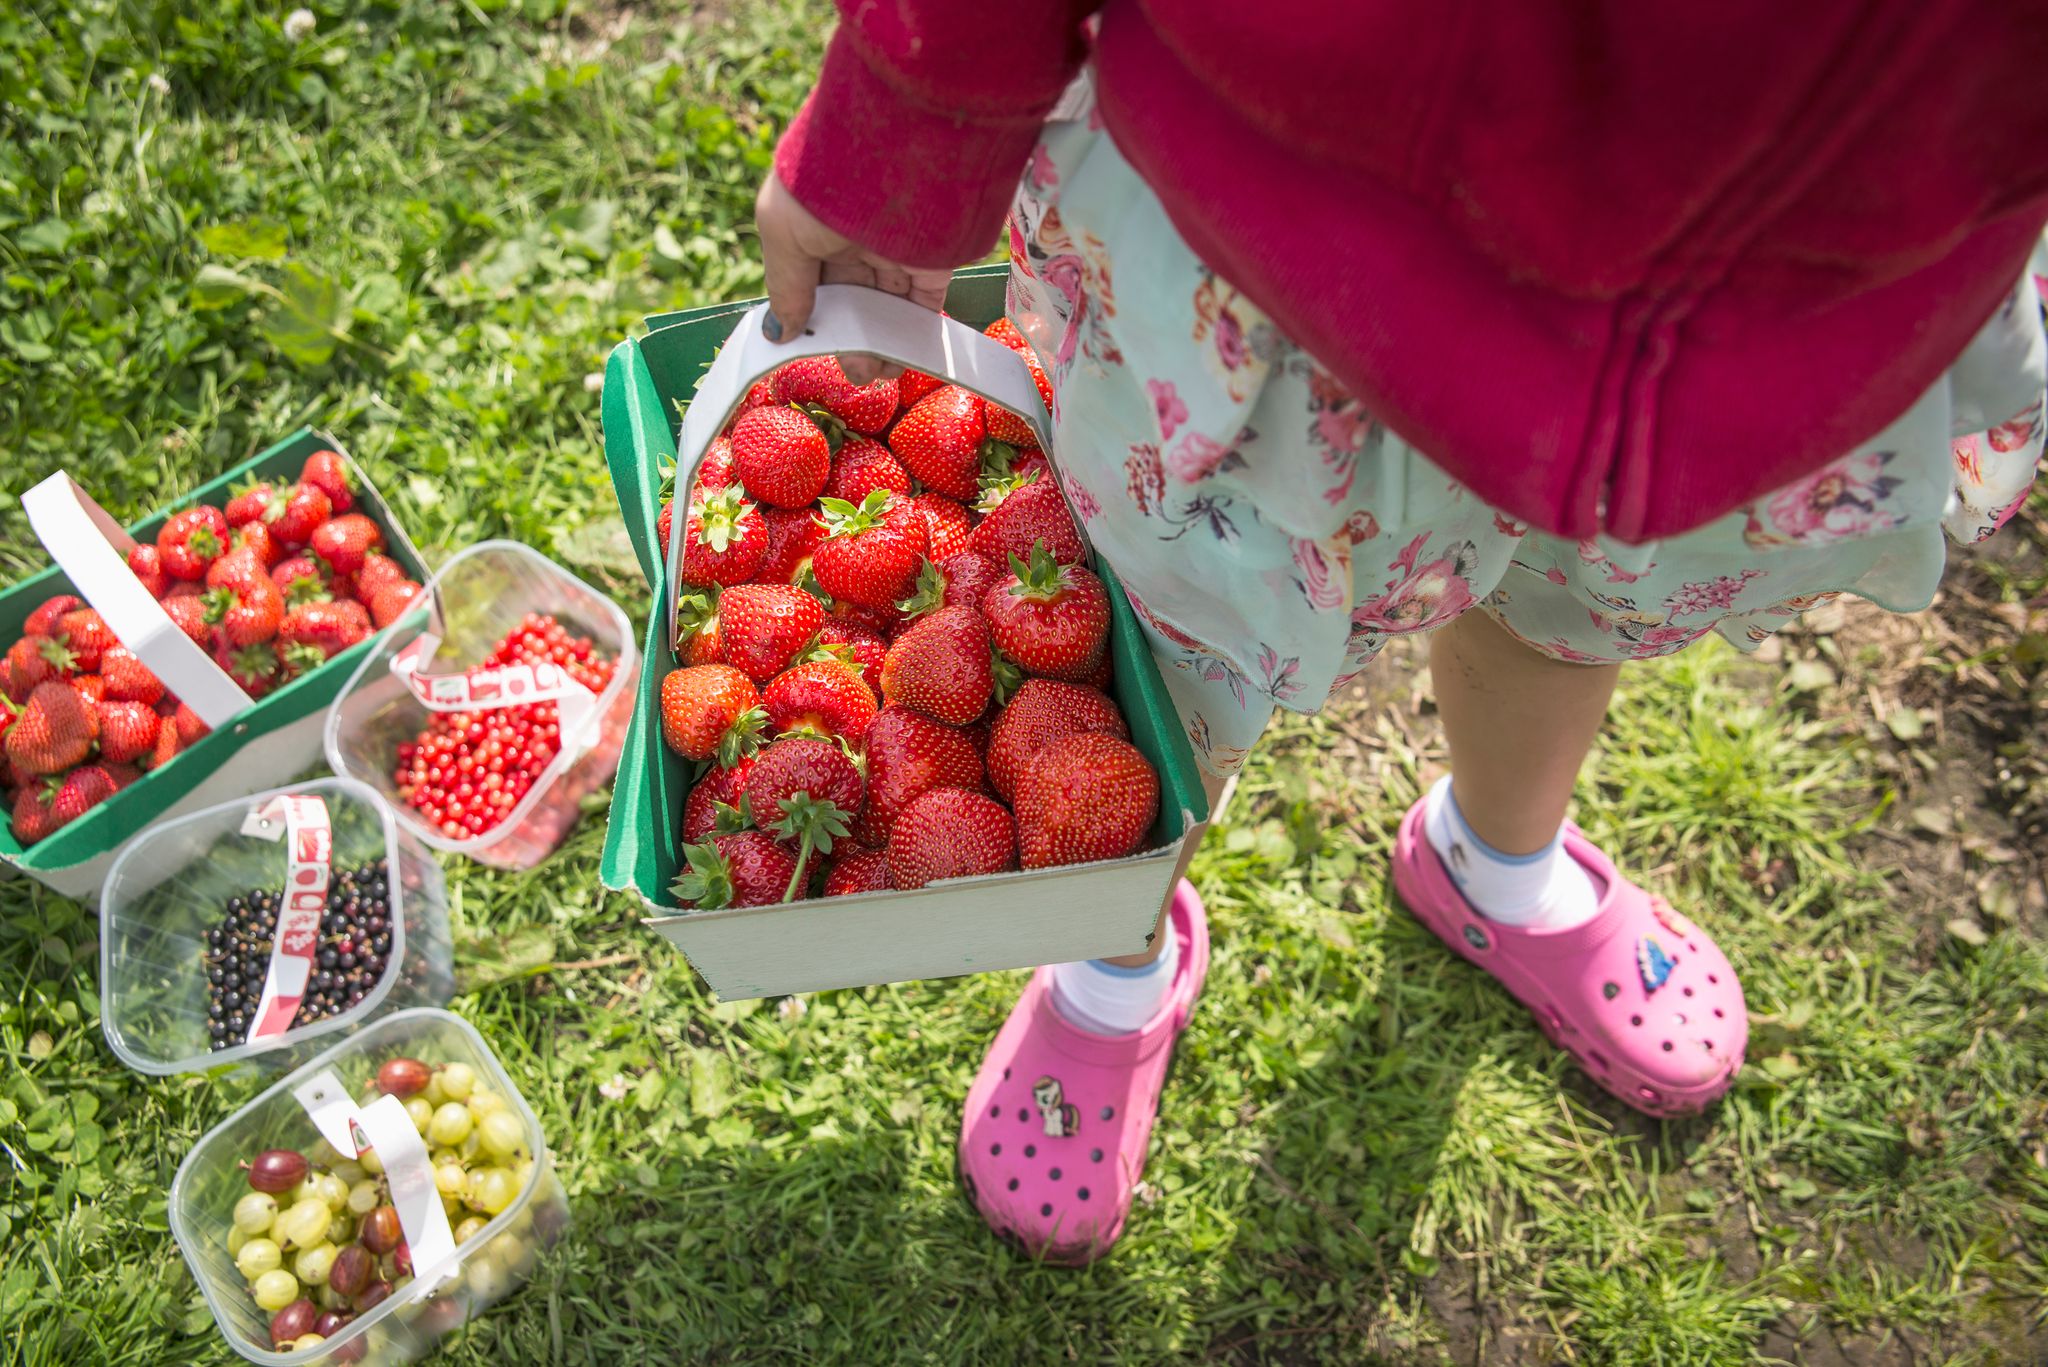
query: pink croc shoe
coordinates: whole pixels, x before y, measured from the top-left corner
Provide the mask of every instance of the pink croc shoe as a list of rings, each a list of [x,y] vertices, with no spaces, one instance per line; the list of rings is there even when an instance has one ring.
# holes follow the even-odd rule
[[[1204,907],[1192,884],[1182,881],[1171,905],[1168,924],[1181,941],[1174,980],[1159,1011],[1145,1027],[1127,1036],[1101,1036],[1064,1021],[1053,1005],[1050,968],[1038,969],[992,1044],[968,1095],[958,1154],[962,1182],[981,1215],[998,1234],[1046,1261],[1079,1265],[1103,1255],[1120,1235],[1143,1167],[1173,1044],[1186,1026],[1207,972],[1209,948]]]
[[[1492,975],[1534,1013],[1545,1034],[1613,1095],[1645,1113],[1667,1117],[1696,1113],[1726,1092],[1741,1065],[1749,1031],[1745,1002],[1737,976],[1716,944],[1663,900],[1626,880],[1574,824],[1566,823],[1563,849],[1586,868],[1603,892],[1592,920],[1565,930],[1518,928],[1485,920],[1464,898],[1425,835],[1422,801],[1408,811],[1397,834],[1393,866],[1394,887],[1413,914],[1451,948]]]

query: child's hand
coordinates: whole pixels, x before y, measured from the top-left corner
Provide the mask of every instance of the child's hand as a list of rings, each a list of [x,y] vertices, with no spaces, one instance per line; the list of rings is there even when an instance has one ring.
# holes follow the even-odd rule
[[[797,338],[806,326],[813,306],[815,289],[821,283],[847,283],[863,285],[905,297],[935,311],[941,310],[950,276],[948,270],[909,268],[868,251],[819,221],[792,196],[777,176],[770,174],[756,198],[756,216],[771,312],[762,327],[771,341]],[[863,385],[881,376],[899,373],[901,368],[867,356],[843,355],[840,366],[852,382]]]

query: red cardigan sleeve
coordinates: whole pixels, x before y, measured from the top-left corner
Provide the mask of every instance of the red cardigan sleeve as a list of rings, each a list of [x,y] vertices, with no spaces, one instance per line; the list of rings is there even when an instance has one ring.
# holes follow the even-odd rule
[[[910,266],[951,267],[979,258],[994,244],[1016,183],[1043,122],[1087,54],[1082,22],[1101,0],[1022,0],[997,6],[959,0],[839,0],[842,22],[830,41],[817,85],[777,146],[776,172],[798,201],[828,226],[869,249]]]

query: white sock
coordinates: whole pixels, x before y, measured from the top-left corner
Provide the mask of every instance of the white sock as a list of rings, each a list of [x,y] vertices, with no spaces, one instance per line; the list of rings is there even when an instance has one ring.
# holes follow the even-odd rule
[[[1098,960],[1056,964],[1052,971],[1054,1004],[1060,1015],[1071,1024],[1097,1034],[1116,1035],[1137,1031],[1156,1015],[1173,981],[1178,961],[1178,938],[1169,921],[1163,932],[1167,942],[1152,963],[1139,967],[1120,966]]]
[[[1562,828],[1544,849],[1525,855],[1505,855],[1485,843],[1470,828],[1457,806],[1449,774],[1434,786],[1425,799],[1424,832],[1460,890],[1475,909],[1492,921],[1514,926],[1562,929],[1584,923],[1596,914],[1601,891],[1585,868],[1562,849]]]

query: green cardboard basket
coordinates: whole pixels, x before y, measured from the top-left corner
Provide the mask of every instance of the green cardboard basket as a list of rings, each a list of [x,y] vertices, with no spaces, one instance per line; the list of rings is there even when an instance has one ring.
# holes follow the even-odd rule
[[[228,725],[213,730],[163,768],[150,773],[48,838],[25,850],[0,818],[0,860],[62,893],[87,900],[94,898],[115,852],[128,839],[157,820],[287,781],[320,758],[320,728],[325,710],[370,644],[366,640],[260,699]],[[171,508],[126,527],[137,540],[151,540],[171,512],[201,502],[223,507],[235,486],[250,478],[296,479],[307,456],[319,450],[343,450],[330,436],[304,428],[205,484]],[[50,596],[77,591],[65,573],[52,566],[0,594],[0,643],[17,639],[27,615]],[[383,530],[387,549],[417,581],[427,579],[424,563],[374,487],[351,461],[357,504]]]
[[[826,286],[804,341],[775,347],[759,333],[760,300],[651,317],[646,335],[620,344],[609,357],[603,394],[604,449],[629,534],[654,596],[637,699],[615,785],[601,872],[607,888],[637,892],[649,910],[648,924],[683,951],[719,997],[727,1000],[959,974],[1140,952],[1148,942],[1186,841],[1198,837],[1208,807],[1188,741],[1125,595],[1105,565],[1095,566],[1111,590],[1115,693],[1133,729],[1133,740],[1161,775],[1161,813],[1145,850],[1124,860],[945,881],[914,892],[885,892],[748,909],[680,910],[669,889],[682,864],[681,814],[697,768],[664,746],[658,716],[660,681],[674,666],[671,568],[679,554],[682,520],[677,518],[670,547],[657,542],[660,486],[682,447],[691,454],[676,476],[677,500],[685,499],[696,461],[752,381],[776,364],[801,356],[859,350],[883,354],[1001,398],[1043,431],[1048,423],[1027,370],[1016,357],[975,332],[1003,313],[1006,268],[981,266],[956,273],[946,302],[951,321],[874,291]],[[687,409],[701,385],[706,405]]]

